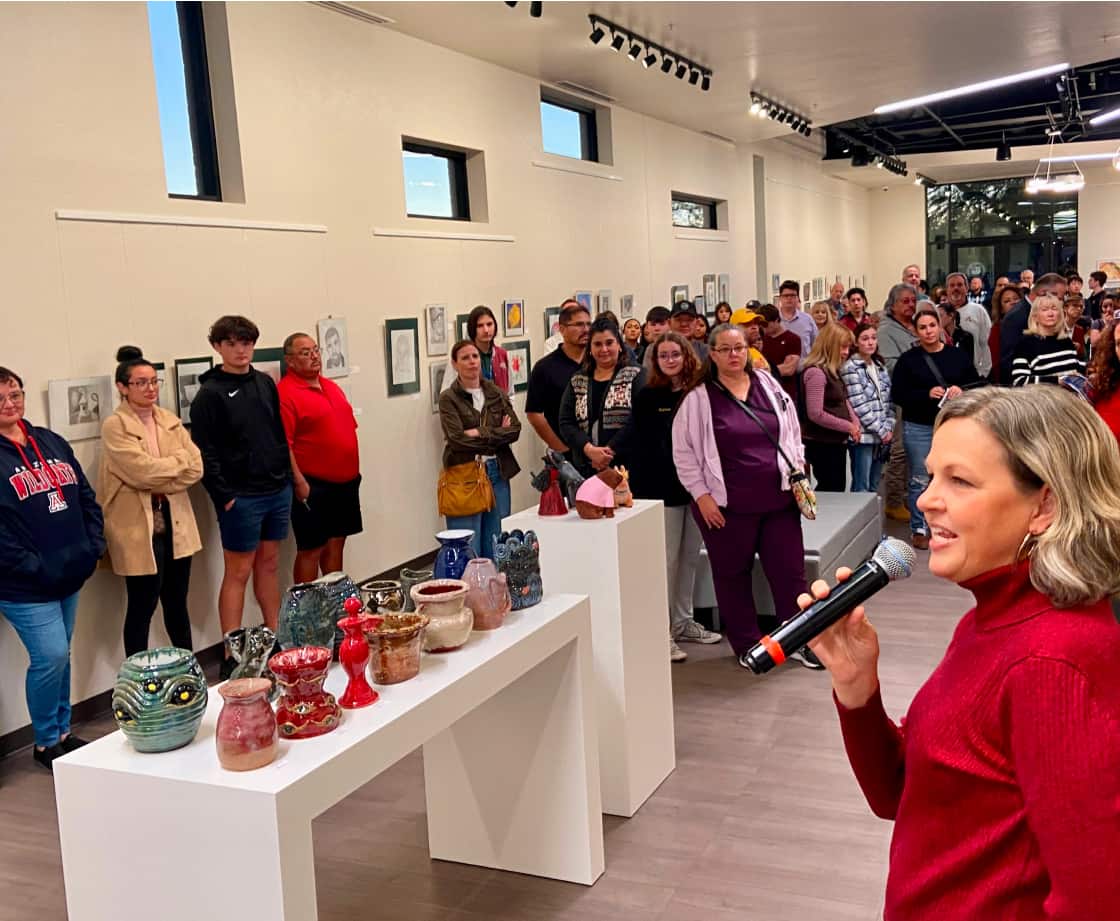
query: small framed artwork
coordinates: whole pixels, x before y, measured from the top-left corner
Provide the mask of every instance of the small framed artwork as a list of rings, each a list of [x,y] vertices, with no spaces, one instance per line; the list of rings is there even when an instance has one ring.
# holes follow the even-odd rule
[[[447,326],[447,304],[428,304],[425,308],[425,321],[427,352],[428,356],[448,355],[449,348]]]
[[[710,307],[714,306],[717,302],[717,283],[715,274],[707,274],[703,276],[703,288],[705,303]]]
[[[420,389],[419,371],[418,322],[416,318],[389,319],[385,321],[385,334],[387,385],[388,396],[418,393]]]
[[[439,409],[439,400],[443,387],[444,380],[449,367],[447,361],[437,361],[429,363],[429,380],[431,392],[432,413],[438,413]]]
[[[803,283],[802,290],[802,295],[801,299],[803,303],[807,303],[810,301],[811,293],[811,287],[810,282],[807,281]]]
[[[621,320],[625,320],[634,317],[634,296],[630,294],[620,296],[619,303],[619,315]]]
[[[574,295],[574,299],[587,309],[590,314],[594,314],[593,296],[591,291],[577,291]]]
[[[780,274],[774,273],[771,277],[771,286],[772,292],[776,295],[778,294],[780,285]]]
[[[504,337],[515,336],[525,335],[524,299],[503,300],[503,333]]]
[[[50,428],[69,441],[75,441],[99,437],[102,423],[114,411],[113,404],[114,387],[110,375],[77,379],[48,381],[49,418]]]
[[[257,370],[270,376],[278,384],[286,369],[282,348],[256,348],[253,353],[252,364]],[[327,355],[323,355],[323,373],[326,377]]]
[[[152,364],[156,371],[159,382],[159,391],[157,401],[159,406],[170,411],[175,412],[172,393],[172,385],[164,362],[153,362]]]
[[[469,314],[460,314],[455,317],[456,338],[456,342],[469,339],[468,328]]]
[[[338,378],[348,376],[350,372],[347,324],[345,318],[328,317],[318,321],[317,328],[322,361],[322,376],[329,378]]]
[[[717,292],[718,302],[726,302],[730,304],[730,276],[726,273],[722,273],[717,276]],[[777,284],[775,281],[774,286],[774,292],[777,293]]]
[[[706,297],[699,295],[694,298],[693,303],[696,311],[698,315],[704,314],[706,310]]]
[[[671,303],[675,304],[681,301],[689,299],[689,285],[676,285],[671,288]]]
[[[561,307],[549,307],[544,310],[544,320],[545,338],[560,334],[560,326],[559,319]]]
[[[510,382],[514,393],[527,391],[530,368],[530,342],[526,340],[503,343],[503,347],[508,354],[510,373]]]
[[[185,426],[190,426],[190,408],[201,386],[200,377],[213,366],[213,358],[208,356],[198,358],[176,359],[175,364],[176,376],[176,412]]]
[[[597,294],[597,315],[608,311],[612,311],[612,291],[609,289],[600,289]]]

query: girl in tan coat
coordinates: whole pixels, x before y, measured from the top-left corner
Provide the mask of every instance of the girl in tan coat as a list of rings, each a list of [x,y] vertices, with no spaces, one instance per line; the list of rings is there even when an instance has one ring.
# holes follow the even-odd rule
[[[179,418],[157,404],[160,383],[156,368],[135,347],[125,346],[117,352],[116,386],[123,398],[117,410],[102,426],[102,450],[97,497],[104,514],[109,559],[114,572],[125,577],[128,600],[123,635],[126,656],[147,649],[149,627],[157,602],[162,602],[166,629],[173,646],[193,649],[187,601],[192,556],[202,546],[187,488],[202,479],[202,457]]]

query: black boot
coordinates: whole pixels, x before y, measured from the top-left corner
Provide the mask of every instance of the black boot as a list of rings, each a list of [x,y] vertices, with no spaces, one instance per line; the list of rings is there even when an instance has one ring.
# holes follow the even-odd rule
[[[53,773],[53,761],[66,753],[61,744],[57,743],[53,745],[40,750],[38,747],[33,747],[33,755],[35,762]]]

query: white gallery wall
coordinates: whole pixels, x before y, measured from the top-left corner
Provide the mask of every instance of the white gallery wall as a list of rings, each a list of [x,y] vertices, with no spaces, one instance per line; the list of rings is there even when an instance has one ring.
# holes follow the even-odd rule
[[[916,262],[925,276],[926,245],[925,189],[912,183],[888,186],[886,191],[876,188],[868,191],[870,247],[867,276],[869,301],[873,310],[881,309],[891,286],[900,281],[903,267]]]
[[[542,311],[575,290],[609,288],[617,297],[633,293],[637,314],[668,300],[670,285],[688,283],[695,294],[705,273],[730,273],[733,302],[766,293],[756,286],[752,154],[766,157],[769,270],[784,275],[864,272],[871,252],[867,191],[820,174],[811,158],[765,145],[743,149],[617,107],[611,111],[613,164],[576,173],[547,168],[572,162],[541,154],[538,81],[305,3],[228,4],[227,15],[245,202],[215,203],[167,198],[146,8],[144,3],[0,4],[0,108],[4,121],[0,168],[7,181],[0,227],[0,270],[10,322],[0,362],[25,376],[30,420],[45,425],[47,381],[110,373],[118,345],[139,344],[150,360],[167,362],[210,354],[205,331],[223,313],[245,313],[259,324],[264,348],[330,314],[348,319],[353,374],[346,384],[359,414],[365,532],[348,543],[347,570],[359,579],[435,548],[435,490],[442,440],[427,384],[428,361],[421,342],[421,393],[387,399],[382,325],[387,318],[420,317],[425,303],[447,303],[451,318],[482,302],[497,309],[504,298],[524,298],[534,360],[544,341]],[[405,218],[401,135],[484,151],[488,221],[451,230],[513,237],[513,242],[375,236],[374,229],[447,232],[449,222]],[[83,589],[73,650],[73,698],[84,699],[110,687],[122,656],[123,580],[100,570]],[[212,507],[200,487],[193,494],[205,548],[194,560],[191,603],[197,649],[220,641],[215,605],[222,559]],[[23,693],[24,650],[5,622],[0,628],[0,735],[27,724]],[[701,240],[670,225],[671,190],[727,200],[728,227]],[[525,473],[514,482],[514,509],[536,501],[526,472],[539,466],[540,445],[527,427],[516,451]],[[99,441],[74,445],[87,475],[96,479]],[[58,211],[98,212],[99,220],[58,220]],[[157,613],[151,641],[166,641]],[[196,226],[215,219],[249,226]],[[250,599],[245,620],[260,620]]]

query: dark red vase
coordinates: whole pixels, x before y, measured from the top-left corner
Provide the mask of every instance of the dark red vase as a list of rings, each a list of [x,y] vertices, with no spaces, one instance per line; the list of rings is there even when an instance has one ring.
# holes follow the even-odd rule
[[[279,731],[282,738],[295,739],[308,738],[327,733],[337,727],[341,719],[342,711],[333,695],[325,691],[323,686],[331,661],[331,649],[318,646],[302,646],[276,653],[269,661],[269,667],[276,676],[282,696],[277,704],[276,717]]]
[[[542,516],[562,516],[568,514],[568,509],[559,486],[559,474],[557,470],[549,467],[549,484],[542,493],[537,513]]]
[[[358,598],[352,597],[343,602],[348,616],[339,620],[337,625],[346,635],[340,646],[339,660],[349,679],[345,692],[337,701],[343,709],[356,709],[371,705],[378,700],[379,694],[369,684],[365,675],[365,668],[370,652],[363,630],[377,628],[384,618],[362,613],[362,603]]]

